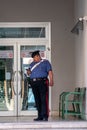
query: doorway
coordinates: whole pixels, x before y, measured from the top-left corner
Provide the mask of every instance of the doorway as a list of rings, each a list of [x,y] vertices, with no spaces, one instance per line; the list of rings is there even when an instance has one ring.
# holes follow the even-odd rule
[[[29,66],[33,59],[31,57],[31,53],[36,50],[40,50],[40,53],[42,58],[46,58],[50,60],[50,46],[49,42],[50,42],[48,37],[49,37],[48,33],[47,33],[49,29],[47,25],[47,22],[44,26],[44,27],[39,24],[29,24],[27,25],[29,29],[29,27],[30,25],[30,31],[27,27],[25,32],[24,29],[26,25],[26,23],[22,25],[22,29],[20,30],[20,28],[15,26],[20,26],[19,22],[17,25],[17,23],[15,24],[7,24],[7,27],[3,28],[1,23],[0,32],[0,116],[22,116],[35,115],[37,114],[34,97],[32,90],[32,89],[29,83],[26,83],[26,78],[27,74],[26,70]],[[49,107],[50,105],[50,94],[49,92]],[[8,25],[11,26],[9,29]],[[36,27],[36,31],[35,33],[35,29]],[[42,26],[43,28],[41,31]],[[32,25],[33,28],[31,28]],[[40,26],[39,28],[37,27]],[[47,30],[46,32],[44,31]],[[21,31],[22,31],[22,33],[20,32]],[[1,29],[2,27],[2,31]],[[38,37],[39,35],[39,39]]]
[[[29,83],[27,83],[26,78],[27,74],[26,69],[29,68],[29,64],[32,62],[31,53],[37,48],[39,51],[40,49],[41,56],[42,58],[46,58],[46,46],[44,45],[29,45],[15,44],[13,45],[5,45],[0,46],[0,111],[7,112],[8,115],[13,113],[13,115],[27,115],[34,114],[36,113],[36,109],[34,97],[32,91],[32,89]]]

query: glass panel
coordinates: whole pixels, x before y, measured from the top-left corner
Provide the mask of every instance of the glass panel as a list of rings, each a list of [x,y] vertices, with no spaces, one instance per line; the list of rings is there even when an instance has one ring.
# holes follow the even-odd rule
[[[0,46],[0,111],[12,111],[14,108],[14,96],[12,86],[13,88],[12,84],[13,84],[12,80],[13,68],[12,70],[13,66],[13,47],[11,46],[6,47],[8,46]]]
[[[27,58],[31,57],[31,53],[36,50],[40,50],[40,54],[42,58],[44,58],[46,53],[45,52],[45,46],[43,45],[40,46],[40,45],[36,46],[21,46],[21,57],[29,57]]]
[[[27,73],[26,67],[27,68],[28,68],[30,63],[32,62],[31,53],[36,50],[40,50],[40,51],[42,58],[45,58],[46,53],[45,55],[46,49],[44,45],[40,46],[21,46],[21,65],[22,79],[22,91],[21,95],[22,103],[22,110],[36,110],[35,102],[31,86],[30,87],[29,76]]]
[[[9,27],[11,28],[0,28],[0,38],[45,38],[46,36],[45,27],[35,27],[23,28],[25,27],[19,28],[13,28]]]

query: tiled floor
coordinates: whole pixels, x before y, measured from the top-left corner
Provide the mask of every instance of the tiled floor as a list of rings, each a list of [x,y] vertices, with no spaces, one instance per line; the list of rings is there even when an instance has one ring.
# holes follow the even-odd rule
[[[22,116],[20,117],[0,117],[0,123],[11,123],[15,122],[13,123],[22,122],[27,123],[31,122],[35,122],[32,120],[37,117],[31,116]],[[56,116],[50,116],[48,122],[53,122],[66,121],[80,121],[82,120],[77,118],[71,117],[70,117],[67,119],[62,119],[60,116],[60,118]]]
[[[36,130],[43,130],[41,129],[46,130],[68,130],[66,129],[71,130],[71,129],[74,130],[78,130],[76,129],[81,130],[87,130],[87,121],[80,120],[72,118],[68,118],[68,120],[62,120],[61,118],[54,116],[56,117],[51,117],[50,115],[48,122],[44,121],[46,122],[40,121],[36,122],[32,120],[36,117],[31,116],[31,117],[26,116],[26,117],[24,116],[22,117],[0,117],[0,130],[14,130],[12,129],[17,130],[31,130],[29,129]]]
[[[15,122],[13,123],[22,122],[26,123],[30,122],[34,122],[33,119],[37,117],[31,116],[32,117],[28,116],[22,116],[20,117],[0,117],[0,123],[11,123]],[[58,117],[49,117],[49,121],[58,121],[59,120]]]

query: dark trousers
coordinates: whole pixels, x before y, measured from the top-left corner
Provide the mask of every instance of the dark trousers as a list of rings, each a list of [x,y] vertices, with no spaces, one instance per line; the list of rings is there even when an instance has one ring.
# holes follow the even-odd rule
[[[38,113],[38,117],[41,118],[48,118],[49,115],[47,114],[49,113],[48,110],[48,79],[44,80],[41,80],[33,81],[32,80],[31,85],[35,99],[37,109]]]

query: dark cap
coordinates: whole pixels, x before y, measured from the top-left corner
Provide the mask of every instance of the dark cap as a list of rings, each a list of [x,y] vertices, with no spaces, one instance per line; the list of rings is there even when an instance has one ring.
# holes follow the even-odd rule
[[[30,68],[27,68],[25,69],[30,71]]]
[[[41,55],[38,53],[41,51],[38,50],[36,51],[34,51],[31,55],[32,58],[37,55]]]

